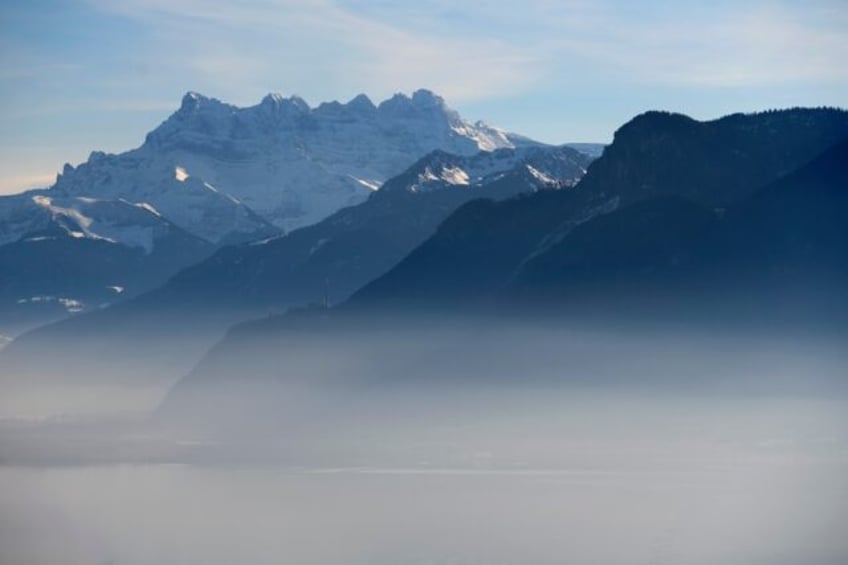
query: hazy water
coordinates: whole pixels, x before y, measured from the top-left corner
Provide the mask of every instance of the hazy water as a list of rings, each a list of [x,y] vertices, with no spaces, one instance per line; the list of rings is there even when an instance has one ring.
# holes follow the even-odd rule
[[[848,404],[839,400],[770,398],[729,400],[603,398],[562,400],[562,412],[543,409],[531,413],[524,407],[502,418],[449,423],[452,429],[428,426],[429,433],[397,429],[388,435],[356,437],[361,444],[415,437],[419,451],[405,452],[394,464],[350,467],[340,454],[339,466],[297,467],[288,462],[263,465],[231,464],[120,464],[0,468],[0,562],[11,564],[322,564],[623,563],[634,564],[841,564],[848,558],[844,526],[848,521]]]
[[[201,425],[184,427],[146,417],[168,388],[99,376],[88,383],[49,381],[4,386],[0,412],[0,565],[268,565],[544,564],[843,565],[848,559],[848,394],[844,383],[848,361],[840,343],[684,339],[644,336],[579,340],[543,332],[524,337],[527,347],[516,347],[516,333],[472,343],[452,337],[378,342],[399,360],[380,367],[414,368],[418,377],[396,385],[394,372],[382,380],[297,380],[315,366],[254,351],[232,366],[250,367],[256,358],[286,374],[274,385],[231,379],[213,395],[203,396],[203,388],[184,391],[201,400],[176,404],[169,413]],[[318,366],[347,375],[373,366],[363,343],[342,344],[336,358]],[[208,404],[221,396],[245,394],[234,403]],[[457,345],[474,363],[458,362]]]

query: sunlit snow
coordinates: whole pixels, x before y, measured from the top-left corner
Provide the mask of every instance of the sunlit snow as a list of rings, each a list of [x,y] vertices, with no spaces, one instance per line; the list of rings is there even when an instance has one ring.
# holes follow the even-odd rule
[[[60,304],[65,308],[67,312],[72,313],[81,312],[84,308],[84,303],[76,299],[62,297],[58,297],[46,295],[40,295],[27,298],[22,298],[17,300],[17,304],[40,303],[49,303],[56,302]]]
[[[183,182],[188,179],[190,175],[189,175],[183,167],[176,167],[175,170],[175,177],[177,181]]]

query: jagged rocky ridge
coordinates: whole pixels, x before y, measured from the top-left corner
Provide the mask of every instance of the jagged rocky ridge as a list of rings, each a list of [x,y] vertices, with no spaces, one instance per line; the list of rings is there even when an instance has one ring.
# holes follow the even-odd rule
[[[149,134],[141,147],[119,155],[93,154],[89,161],[75,168],[67,166],[52,189],[58,193],[147,202],[182,228],[215,243],[229,238],[252,239],[255,232],[269,229],[266,221],[282,232],[317,222],[340,208],[359,203],[388,178],[399,173],[423,155],[437,148],[463,155],[532,142],[480,123],[469,124],[432,92],[419,89],[410,98],[399,94],[375,107],[363,94],[346,104],[326,103],[311,109],[302,98],[269,94],[256,106],[240,108],[191,92],[184,97],[180,109]]]

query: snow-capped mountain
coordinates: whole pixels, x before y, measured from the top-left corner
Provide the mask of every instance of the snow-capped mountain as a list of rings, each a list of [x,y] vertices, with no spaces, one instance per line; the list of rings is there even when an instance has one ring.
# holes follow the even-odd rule
[[[117,155],[94,151],[86,162],[75,166],[66,164],[52,187],[0,198],[0,300],[17,310],[31,298],[27,290],[36,272],[51,282],[40,293],[92,307],[103,304],[102,288],[117,286],[129,289],[125,296],[145,291],[217,246],[269,238],[318,222],[342,208],[361,203],[385,182],[431,151],[442,150],[463,156],[505,148],[539,146],[535,142],[480,123],[468,123],[431,91],[417,90],[410,98],[400,93],[376,106],[363,94],[346,103],[330,102],[312,108],[300,98],[269,94],[258,105],[241,108],[192,92],[185,95],[180,108],[148,135],[141,146]],[[178,240],[187,252],[180,257],[164,247]]]
[[[301,98],[269,94],[256,106],[240,108],[191,92],[184,97],[180,109],[149,134],[141,147],[115,156],[94,151],[88,161],[75,168],[67,164],[49,193],[67,198],[83,196],[101,199],[122,199],[132,203],[147,203],[182,228],[212,242],[252,239],[272,230],[287,231],[319,221],[342,207],[359,203],[388,178],[399,173],[424,154],[436,149],[467,156],[480,151],[533,143],[479,122],[475,124],[465,121],[438,96],[423,89],[408,97],[400,93],[376,106],[363,94],[345,104],[330,102],[311,109]]]
[[[410,98],[400,93],[376,106],[363,94],[344,104],[332,101],[312,108],[300,98],[269,94],[258,105],[241,108],[192,92],[186,94],[179,109],[147,136],[141,147],[116,155],[94,151],[86,162],[74,167],[67,163],[51,189],[28,192],[29,197],[45,195],[54,202],[80,198],[148,205],[178,226],[215,244],[245,241],[315,223],[343,207],[359,203],[391,177],[401,172],[423,155],[438,148],[461,156],[507,147],[534,145],[530,140],[483,124],[467,122],[429,90],[417,90]],[[26,235],[33,219],[23,218],[19,199],[0,197],[1,239],[12,242]],[[41,218],[44,211],[33,210]]]
[[[85,197],[100,200],[117,200],[149,206],[185,230],[214,243],[230,240],[246,240],[276,231],[269,223],[231,195],[222,192],[202,179],[189,174],[180,165],[174,165],[166,152],[156,154],[143,147],[118,155],[109,155],[94,151],[87,162],[75,168],[67,164],[55,183],[45,194],[65,198]]]
[[[273,94],[266,96],[259,105],[242,109],[193,93],[186,95],[180,110],[149,135],[142,149],[156,153],[168,153],[175,167],[181,167],[188,175],[196,175],[242,202],[281,229],[287,231],[317,222],[340,208],[361,202],[387,179],[401,172],[421,156],[435,149],[465,155],[528,142],[481,123],[469,124],[446,105],[443,99],[426,90],[419,90],[410,97],[398,94],[376,106],[363,94],[346,103],[324,103],[313,109],[297,96],[287,98]]]

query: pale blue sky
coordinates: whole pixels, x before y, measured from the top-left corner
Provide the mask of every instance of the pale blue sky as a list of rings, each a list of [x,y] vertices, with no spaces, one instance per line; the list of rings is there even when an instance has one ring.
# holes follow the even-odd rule
[[[363,91],[377,102],[395,92],[427,87],[441,94],[468,119],[479,119],[546,142],[609,141],[615,128],[644,109],[665,109],[684,112],[698,118],[713,118],[727,113],[797,105],[848,105],[848,1],[686,1],[523,0],[519,1],[407,0],[0,0],[0,194],[49,184],[64,162],[79,163],[94,149],[118,152],[141,144],[145,134],[178,107],[182,94],[191,89],[240,105],[254,105],[269,91],[300,95],[313,105],[329,99],[347,100]]]

